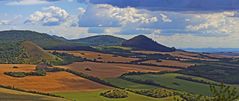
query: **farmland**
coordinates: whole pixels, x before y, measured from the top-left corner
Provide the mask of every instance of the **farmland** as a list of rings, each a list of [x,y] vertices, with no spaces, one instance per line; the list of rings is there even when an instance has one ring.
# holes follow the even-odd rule
[[[195,82],[184,80],[176,78],[176,76],[187,76],[185,75],[174,73],[169,73],[167,74],[150,74],[138,75],[134,75],[126,76],[124,77],[138,80],[151,80],[155,82],[156,84],[160,84],[160,85],[165,87],[174,89],[184,91],[190,92],[198,94],[209,95],[210,93],[210,89],[208,84],[206,84]]]
[[[162,67],[148,66],[140,65],[122,64],[108,63],[104,63],[86,62],[77,62],[72,64],[64,66],[59,66],[63,68],[68,68],[73,70],[82,72],[87,74],[90,75],[97,77],[104,78],[111,78],[118,77],[123,74],[129,72],[135,71],[146,72],[152,72],[169,71],[175,71],[179,69],[169,68]],[[84,70],[87,68],[91,69],[89,70],[91,71]]]
[[[88,92],[65,92],[55,93],[55,94],[63,96],[71,100],[82,101],[172,101],[173,99],[173,97],[163,98],[162,99],[154,98],[149,97],[145,96],[132,93],[129,92],[129,97],[125,98],[115,99],[106,98],[102,96],[100,96],[100,92],[102,92],[102,90],[98,91]]]
[[[119,56],[111,54],[107,54],[98,52],[84,51],[58,51],[56,52],[62,53],[66,53],[71,54],[75,56],[79,56],[83,58],[92,59],[92,60],[95,59],[98,61],[109,62],[128,62],[138,60],[137,58],[131,58]]]
[[[45,96],[37,94],[28,93],[12,90],[7,89],[3,88],[0,88],[0,99],[6,101],[20,101],[18,100],[24,101],[28,101],[32,100],[37,101],[57,101],[55,100],[60,101],[68,101],[62,98],[60,98]]]
[[[72,40],[68,40],[63,38],[47,36],[47,38],[56,40],[56,42],[61,42],[64,47],[48,45],[42,48],[40,42],[35,43],[30,40],[25,41],[25,37],[21,37],[22,42],[8,43],[10,44],[2,43],[0,51],[1,62],[6,64],[0,64],[0,97],[11,101],[16,99],[27,100],[32,100],[36,99],[42,101],[42,100],[57,101],[71,100],[82,101],[168,101],[172,101],[176,98],[188,101],[193,101],[199,97],[204,97],[201,99],[213,99],[220,95],[215,95],[215,92],[219,89],[228,93],[232,92],[236,94],[237,89],[222,89],[228,86],[239,88],[238,83],[238,58],[206,53],[202,53],[188,52],[171,47],[164,46],[143,35],[140,35],[128,40],[124,40],[124,45],[118,46],[102,46],[95,43],[96,46],[83,46],[77,41],[72,43]],[[149,43],[148,46],[141,46],[141,42]],[[74,46],[64,46],[66,43],[70,45],[74,43]],[[107,45],[116,43],[105,42]],[[222,85],[218,82],[223,82],[226,84]],[[45,49],[56,49],[54,50],[43,50]],[[230,96],[234,94],[226,94]]]
[[[1,78],[0,84],[3,85],[8,86],[12,86],[18,88],[29,90],[45,92],[65,91],[88,90],[94,90],[108,88],[108,87],[83,78],[77,76],[66,72],[61,72],[47,73],[47,75],[45,76],[30,76],[22,78],[17,78],[8,76],[3,74],[3,72],[14,71],[22,71],[24,72],[29,71],[33,71],[35,66],[36,65],[28,65],[18,64],[13,66],[18,66],[18,68],[13,68],[12,66],[14,65],[5,64],[4,65],[0,65],[0,80]]]

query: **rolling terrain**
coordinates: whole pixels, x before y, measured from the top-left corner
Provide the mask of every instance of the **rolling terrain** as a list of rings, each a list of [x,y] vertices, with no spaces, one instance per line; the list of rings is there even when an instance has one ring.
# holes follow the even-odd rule
[[[20,42],[14,43],[15,42],[5,43],[0,43],[0,63],[5,64],[18,64],[20,63],[25,64],[23,63],[30,64],[35,64],[39,63],[43,61],[51,62],[58,61],[62,61],[61,59],[47,52],[40,47],[30,41],[22,41],[24,42]]]
[[[145,36],[140,35],[128,40],[112,36],[98,36],[74,40],[70,40],[60,37],[29,31],[2,31],[0,34],[0,81],[0,96],[10,101],[17,101],[18,99],[27,100],[37,99],[37,101],[62,101],[66,100],[87,101],[173,101],[177,98],[182,99],[189,97],[193,98],[198,95],[211,98],[213,94],[209,86],[214,86],[218,89],[222,81],[227,86],[236,87],[236,91],[239,91],[238,75],[238,58],[215,54],[190,52],[168,47],[160,44]],[[127,98],[109,98],[102,95],[102,92],[114,89],[120,89],[127,93]],[[120,92],[113,92],[115,97]],[[109,41],[101,41],[106,38]],[[142,44],[148,44],[143,47]]]
[[[63,50],[89,50],[93,51],[94,49],[88,46],[85,46],[81,44],[77,43],[70,42],[66,40],[63,40],[50,35],[44,33],[40,33],[32,31],[22,30],[11,30],[7,31],[1,31],[0,34],[0,43],[16,42],[25,41],[30,41],[38,45],[44,49],[48,49]]]
[[[12,90],[3,88],[0,88],[0,99],[4,101],[32,101],[30,100],[39,101],[69,101],[66,99],[54,97],[45,96],[37,94],[28,93],[19,91]]]

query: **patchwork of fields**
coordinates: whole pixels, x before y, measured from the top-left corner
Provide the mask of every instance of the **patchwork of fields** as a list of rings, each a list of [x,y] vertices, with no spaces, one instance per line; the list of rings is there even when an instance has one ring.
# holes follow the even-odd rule
[[[19,78],[9,76],[4,74],[4,72],[31,72],[35,70],[36,65],[20,64],[0,64],[0,84],[4,86],[10,86],[16,88],[23,89],[29,91],[34,91],[50,93],[65,98],[59,98],[35,94],[28,93],[0,88],[0,98],[6,99],[10,101],[16,101],[19,99],[26,100],[31,99],[36,99],[36,101],[62,101],[66,100],[83,101],[151,101],[173,101],[180,96],[174,95],[176,96],[171,96],[159,98],[152,97],[136,93],[128,90],[128,97],[115,99],[116,98],[107,98],[100,95],[103,91],[116,87],[124,89],[144,90],[159,89],[164,88],[172,90],[186,92],[194,94],[206,95],[207,96],[212,94],[210,90],[210,83],[219,85],[221,83],[200,77],[187,75],[178,73],[179,70],[193,66],[199,63],[181,61],[180,59],[193,59],[201,61],[202,60],[212,60],[211,58],[205,57],[200,56],[199,54],[189,53],[188,54],[181,52],[170,53],[170,54],[181,58],[178,60],[161,60],[147,59],[142,61],[138,58],[132,58],[120,56],[115,56],[112,54],[108,54],[95,52],[83,51],[56,51],[59,52],[63,52],[74,56],[92,59],[96,59],[96,62],[90,61],[74,62],[70,64],[61,66],[55,66],[53,67],[62,68],[68,70],[68,69],[91,77],[95,77],[100,80],[102,80],[114,86],[114,87],[104,85],[102,82],[93,81],[86,77],[82,77],[69,72],[64,71],[52,72],[47,72],[46,76],[30,76]],[[139,60],[139,64],[134,64],[126,63],[124,62],[137,61]],[[128,75],[126,74],[134,71],[137,75]],[[140,51],[140,53],[149,54],[153,54],[150,52]],[[183,77],[190,78],[190,80],[178,78],[179,77]],[[239,88],[235,83],[234,85],[229,85],[234,87]],[[156,52],[159,54],[168,54],[166,53]],[[170,68],[170,66],[175,67],[181,67],[179,68]],[[110,60],[116,63],[109,63]],[[137,74],[137,72],[141,73],[143,74]],[[147,63],[145,64],[140,64],[141,63]],[[166,73],[159,73],[164,72]]]
[[[113,78],[118,77],[123,74],[129,72],[152,72],[169,71],[176,71],[179,69],[171,68],[160,67],[152,66],[136,65],[128,64],[110,63],[104,63],[86,62],[78,62],[65,66],[60,66],[63,68],[68,68],[73,70],[82,72],[86,74],[101,78]],[[87,68],[91,69],[89,70],[91,71],[84,70]]]

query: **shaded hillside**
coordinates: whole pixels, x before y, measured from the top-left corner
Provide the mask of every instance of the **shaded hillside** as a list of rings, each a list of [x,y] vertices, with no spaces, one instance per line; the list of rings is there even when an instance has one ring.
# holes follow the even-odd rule
[[[15,43],[14,42],[8,43],[0,43],[0,63],[7,64],[19,64],[24,63],[31,64],[35,64],[39,63],[43,61],[46,62],[61,61],[61,59],[53,55],[46,52],[41,48],[35,44],[31,42],[27,41],[23,42],[19,42]]]
[[[61,59],[47,52],[40,47],[33,43],[29,41],[25,41],[21,43],[22,46],[29,56],[29,61],[41,62],[42,60],[47,61],[57,61],[55,60],[61,61]]]
[[[78,43],[75,43],[60,39],[53,36],[51,36],[47,34],[41,33],[30,31],[10,30],[12,31],[1,31],[0,34],[0,43],[5,42],[3,43],[12,42],[27,41],[31,41],[35,43],[41,47],[45,49],[58,50],[94,50],[94,49],[88,46],[84,46]]]
[[[129,47],[133,47],[131,48],[142,50],[155,51],[168,52],[175,51],[175,49],[174,48],[170,48],[166,46],[162,45],[151,39],[143,35],[138,35],[140,36],[133,37],[133,38],[123,42],[122,45],[122,46]]]
[[[121,45],[123,41],[124,43],[125,39],[109,35],[100,35],[96,36],[93,36],[85,38],[73,40],[71,41],[81,43],[85,45],[92,46],[110,46]]]

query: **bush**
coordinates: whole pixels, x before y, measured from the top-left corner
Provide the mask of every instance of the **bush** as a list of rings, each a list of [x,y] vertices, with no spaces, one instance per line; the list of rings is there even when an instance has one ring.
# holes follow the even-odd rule
[[[124,98],[128,97],[128,93],[126,91],[117,89],[112,89],[114,90],[110,90],[100,93],[100,95],[108,98]]]
[[[14,77],[24,77],[28,75],[27,73],[23,72],[4,72],[5,75],[8,75]]]
[[[86,71],[91,71],[91,69],[89,68],[85,68]]]
[[[13,66],[13,68],[18,68],[18,66]]]
[[[161,88],[159,89],[152,89],[138,90],[129,90],[138,94],[139,94],[152,97],[157,98],[161,98],[165,97],[174,96],[175,95],[174,91],[166,89]]]

